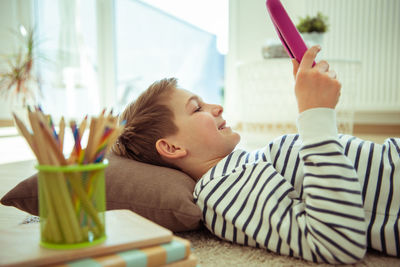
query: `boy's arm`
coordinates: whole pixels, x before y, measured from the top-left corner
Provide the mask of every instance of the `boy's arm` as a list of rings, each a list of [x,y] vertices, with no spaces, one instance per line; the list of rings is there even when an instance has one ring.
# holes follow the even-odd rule
[[[366,252],[366,225],[361,191],[361,186],[352,162],[344,154],[344,148],[338,140],[337,136],[334,110],[325,108],[315,108],[307,110],[300,114],[298,121],[299,134],[302,141],[302,146],[299,153],[299,157],[303,162],[303,171],[304,175],[303,186],[304,193],[303,197],[305,205],[299,207],[304,213],[296,218],[299,228],[305,233],[305,238],[311,250],[324,261],[332,263],[351,263],[360,260]]]
[[[330,70],[327,62],[322,61],[312,67],[313,61],[320,50],[320,46],[314,46],[307,51],[301,63],[293,62],[293,71],[296,81],[295,90],[299,111],[298,126],[302,145],[299,155],[304,164],[303,170],[304,176],[303,185],[306,216],[298,216],[299,227],[309,232],[306,238],[311,249],[320,257],[328,262],[341,263],[362,258],[366,250],[366,225],[362,199],[361,188],[356,172],[352,163],[344,154],[344,149],[338,140],[334,108],[339,100],[341,84],[336,80],[336,74]]]

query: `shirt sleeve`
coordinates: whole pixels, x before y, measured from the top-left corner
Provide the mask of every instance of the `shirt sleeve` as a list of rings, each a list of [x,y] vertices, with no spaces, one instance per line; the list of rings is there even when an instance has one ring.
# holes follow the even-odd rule
[[[305,206],[303,211],[297,215],[297,223],[304,232],[308,244],[313,252],[326,262],[333,263],[349,263],[358,261],[363,257],[366,251],[366,225],[362,199],[361,188],[356,172],[352,163],[344,154],[344,148],[338,140],[334,109],[319,108],[305,111],[298,116],[298,127],[302,145],[299,155],[304,164],[303,168],[304,176],[303,185]]]

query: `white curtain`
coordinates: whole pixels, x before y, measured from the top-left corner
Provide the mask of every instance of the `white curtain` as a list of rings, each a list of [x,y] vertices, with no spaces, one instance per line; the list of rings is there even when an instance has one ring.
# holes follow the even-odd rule
[[[96,114],[100,111],[99,103],[98,86],[96,69],[97,62],[96,41],[97,43],[96,30],[96,0],[61,0],[57,1],[47,0],[36,0],[35,9],[35,17],[39,35],[42,40],[40,48],[40,52],[47,60],[39,64],[39,70],[44,83],[43,94],[43,105],[45,111],[53,114],[57,117],[64,116],[72,118],[81,118],[87,114]]]

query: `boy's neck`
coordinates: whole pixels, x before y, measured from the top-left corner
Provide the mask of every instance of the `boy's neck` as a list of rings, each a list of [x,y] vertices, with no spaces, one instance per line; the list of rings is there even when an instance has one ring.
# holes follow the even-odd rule
[[[199,162],[187,164],[186,165],[187,168],[182,168],[182,172],[183,171],[187,174],[193,179],[197,182],[200,178],[201,179],[204,174],[213,167],[220,161],[224,158],[217,158],[204,162]]]

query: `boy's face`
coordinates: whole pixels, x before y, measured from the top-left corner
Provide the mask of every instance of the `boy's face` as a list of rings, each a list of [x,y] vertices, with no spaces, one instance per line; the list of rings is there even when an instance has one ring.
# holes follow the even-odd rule
[[[190,156],[204,160],[210,160],[224,157],[230,153],[240,141],[240,136],[230,128],[222,117],[223,108],[219,105],[209,104],[205,103],[197,96],[188,91],[180,89],[175,89],[170,100],[170,107],[173,111],[175,116],[174,121],[179,130],[173,137],[177,144],[185,148]]]

